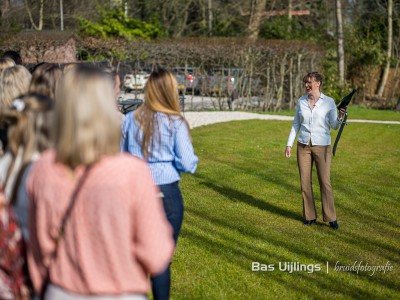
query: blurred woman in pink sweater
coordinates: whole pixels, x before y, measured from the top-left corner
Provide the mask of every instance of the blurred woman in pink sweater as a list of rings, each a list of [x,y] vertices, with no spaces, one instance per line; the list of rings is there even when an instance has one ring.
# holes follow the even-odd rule
[[[28,254],[29,269],[35,292],[40,293],[45,286],[45,299],[145,299],[149,288],[148,274],[155,275],[163,271],[170,261],[174,248],[171,228],[166,218],[149,170],[144,162],[130,155],[119,153],[120,122],[114,113],[115,101],[112,78],[106,73],[94,67],[78,66],[66,74],[62,81],[57,97],[54,122],[55,149],[45,152],[33,168],[26,184],[30,201],[29,216],[30,244]],[[60,228],[64,229],[60,235]]]

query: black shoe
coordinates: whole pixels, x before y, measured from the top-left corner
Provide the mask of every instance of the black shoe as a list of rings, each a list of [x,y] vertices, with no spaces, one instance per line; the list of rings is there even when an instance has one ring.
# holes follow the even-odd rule
[[[334,229],[336,230],[340,227],[339,226],[336,220],[335,221],[329,222],[329,226]]]
[[[309,226],[313,223],[316,223],[316,219],[312,219],[314,220],[307,220],[303,222],[303,225],[308,226]]]

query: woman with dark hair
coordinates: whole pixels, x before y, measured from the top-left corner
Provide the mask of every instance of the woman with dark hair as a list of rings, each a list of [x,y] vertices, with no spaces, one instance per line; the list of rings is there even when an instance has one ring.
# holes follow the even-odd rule
[[[144,94],[144,103],[135,111],[128,113],[125,117],[122,127],[121,149],[147,161],[152,172],[153,179],[160,189],[166,215],[173,228],[175,244],[177,243],[183,219],[183,200],[179,186],[180,172],[186,172],[195,173],[198,161],[193,148],[188,123],[180,112],[177,82],[173,74],[164,69],[157,69],[151,73],[146,84]],[[154,299],[169,299],[170,289],[170,266],[163,273],[152,278],[152,286]]]
[[[11,50],[6,50],[8,51],[4,52],[2,57],[6,57],[10,58],[14,61],[16,65],[22,65],[23,62],[21,56],[17,51]]]
[[[303,202],[303,215],[305,220],[303,224],[308,226],[316,222],[317,216],[312,185],[312,172],[313,164],[315,161],[321,191],[323,220],[328,223],[334,229],[338,229],[337,219],[334,204],[333,192],[330,180],[331,148],[330,147],[331,141],[330,128],[338,129],[342,118],[344,117],[345,109],[341,109],[338,117],[336,105],[332,98],[323,94],[321,90],[323,79],[321,75],[317,72],[311,72],[304,76],[303,80],[306,91],[306,94],[300,97],[297,104],[296,112],[287,143],[285,155],[288,159],[291,155],[291,150],[296,136],[299,131],[297,147],[297,156]]]

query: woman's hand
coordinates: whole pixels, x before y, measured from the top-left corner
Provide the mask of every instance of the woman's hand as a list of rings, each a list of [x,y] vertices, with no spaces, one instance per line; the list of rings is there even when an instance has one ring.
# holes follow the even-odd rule
[[[285,156],[288,158],[290,158],[291,154],[291,147],[289,146],[287,146],[285,152]]]
[[[339,111],[338,119],[341,120],[343,120],[346,112],[346,108],[341,108]]]

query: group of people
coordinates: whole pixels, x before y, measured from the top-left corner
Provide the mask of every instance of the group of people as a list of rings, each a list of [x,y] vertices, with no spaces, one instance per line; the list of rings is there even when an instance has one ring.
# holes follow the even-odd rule
[[[14,272],[15,264],[0,257],[0,299],[27,299],[31,297],[47,299],[146,299],[151,288],[154,299],[170,299],[170,266],[182,224],[184,208],[179,184],[181,172],[195,173],[198,161],[193,149],[188,123],[180,112],[176,78],[167,70],[156,67],[148,79],[145,90],[145,101],[137,110],[124,116],[117,111],[116,96],[119,92],[119,77],[113,68],[78,63],[62,67],[56,64],[42,63],[29,71],[6,53],[0,60],[0,125],[1,155],[0,160],[1,214],[5,213],[4,207],[10,207],[8,232],[4,233],[6,226],[2,226],[0,234],[11,239],[6,246],[19,253],[26,251],[29,280]],[[21,230],[21,244],[11,220],[13,212]]]
[[[137,109],[124,116],[117,111],[116,98],[119,93],[119,76],[112,68],[83,64],[74,64],[62,67],[56,64],[42,63],[29,71],[23,66],[17,54],[11,51],[0,58],[0,200],[1,214],[5,213],[4,207],[11,207],[8,217],[15,213],[17,223],[21,230],[19,243],[17,232],[10,222],[7,247],[22,255],[26,247],[29,282],[22,274],[12,273],[17,262],[0,258],[0,298],[5,299],[25,299],[31,297],[41,297],[45,299],[145,299],[151,287],[154,299],[169,299],[171,279],[170,265],[182,225],[184,210],[183,198],[179,186],[181,172],[195,173],[199,159],[194,152],[188,123],[180,113],[177,80],[167,69],[155,68],[148,79],[144,92],[144,103]],[[346,110],[337,111],[334,100],[321,92],[322,76],[315,71],[304,76],[306,92],[298,101],[295,116],[285,152],[286,157],[290,157],[294,139],[299,131],[297,154],[303,200],[304,226],[316,223],[317,216],[312,188],[312,168],[315,161],[321,188],[324,220],[334,229],[338,228],[330,179],[330,128],[337,129]],[[5,218],[1,215],[2,225],[0,232],[5,238]]]

